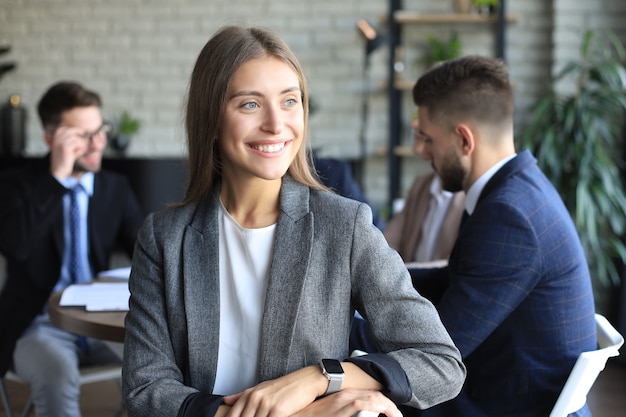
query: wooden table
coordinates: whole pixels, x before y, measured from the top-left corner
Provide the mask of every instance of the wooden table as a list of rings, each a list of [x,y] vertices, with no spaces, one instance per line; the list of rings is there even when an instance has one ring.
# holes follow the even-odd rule
[[[59,306],[62,290],[51,296],[49,300],[49,314],[53,323],[60,328],[76,334],[99,339],[116,342],[124,342],[125,330],[124,321],[127,311],[97,312],[87,312],[84,307]]]

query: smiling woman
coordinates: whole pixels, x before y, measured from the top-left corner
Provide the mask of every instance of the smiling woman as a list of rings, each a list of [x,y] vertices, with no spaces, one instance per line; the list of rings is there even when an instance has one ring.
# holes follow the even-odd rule
[[[278,217],[277,204],[268,204],[264,213],[248,213],[242,210],[242,203],[249,207],[262,210],[263,205],[244,203],[248,199],[269,199],[276,202],[282,179],[295,157],[304,139],[304,112],[298,78],[296,73],[282,61],[271,56],[246,61],[234,74],[227,95],[229,99],[225,107],[223,122],[218,141],[223,161],[221,199],[228,212],[244,227],[253,228],[263,227],[275,223]]]
[[[226,27],[217,33],[201,51],[192,74],[187,101],[186,118],[190,179],[184,200],[177,206],[149,215],[139,236],[129,284],[131,297],[126,323],[124,390],[129,416],[270,415],[351,417],[363,409],[391,416],[400,414],[396,403],[425,408],[454,397],[463,385],[465,370],[458,351],[440,322],[433,305],[415,291],[403,262],[374,225],[368,205],[333,194],[318,182],[307,159],[308,90],[300,64],[284,42],[273,33],[259,28]],[[381,353],[349,359],[348,343],[352,320],[357,309],[368,319]]]

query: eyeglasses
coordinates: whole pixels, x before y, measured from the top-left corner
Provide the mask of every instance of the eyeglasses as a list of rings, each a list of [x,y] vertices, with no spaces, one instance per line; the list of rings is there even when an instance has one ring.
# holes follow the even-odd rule
[[[96,138],[100,139],[102,138],[106,138],[106,134],[111,131],[112,127],[109,122],[104,122],[99,128],[92,132],[88,132],[78,135],[82,139],[90,143]]]
[[[95,140],[93,138],[102,140],[107,138],[106,134],[112,131],[112,126],[111,122],[104,121],[99,128],[92,132],[88,132],[81,134],[77,134],[77,136],[87,142],[91,143]],[[51,127],[47,129],[52,135],[59,128],[57,127]]]

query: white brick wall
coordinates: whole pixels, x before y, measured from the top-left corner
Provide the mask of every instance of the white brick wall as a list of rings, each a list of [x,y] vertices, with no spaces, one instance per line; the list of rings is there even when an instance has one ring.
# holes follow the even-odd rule
[[[553,40],[556,46],[554,53],[554,60],[552,72],[556,73],[564,67],[567,62],[578,58],[583,31],[590,29],[610,29],[621,39],[622,43],[626,43],[626,0],[599,0],[592,2],[581,0],[554,0],[555,15]],[[565,90],[573,88],[573,86],[565,83],[559,86]]]
[[[185,153],[181,110],[190,71],[200,49],[216,29],[227,23],[253,24],[272,28],[282,35],[300,58],[307,74],[313,96],[320,109],[311,119],[311,136],[314,146],[327,155],[355,157],[358,153],[361,100],[360,94],[364,43],[354,27],[359,17],[378,21],[387,15],[388,2],[381,0],[253,0],[0,0],[0,45],[12,45],[12,53],[0,57],[0,62],[16,61],[19,68],[0,79],[0,102],[4,102],[10,93],[20,93],[29,113],[27,153],[35,155],[45,153],[35,107],[43,91],[51,84],[61,79],[77,79],[103,95],[105,116],[112,118],[127,108],[143,120],[143,128],[128,150],[130,156],[158,156],[181,155]],[[568,33],[568,27],[607,25],[624,26],[626,3],[622,0],[602,0],[594,2],[579,0],[508,0],[509,12],[519,16],[519,22],[510,25],[507,34],[507,56],[516,90],[518,125],[523,122],[527,109],[543,91],[552,70],[568,56],[576,39]],[[370,152],[385,145],[387,133],[387,102],[384,92],[374,92],[371,97],[367,137]],[[387,202],[386,159],[372,156],[368,161],[367,192],[375,204],[381,206]],[[459,28],[465,52],[488,53],[493,50],[493,39],[484,27]],[[371,90],[386,80],[387,49],[381,48],[371,56]],[[445,31],[451,27],[408,28],[404,39],[417,50],[407,49],[407,61],[414,61],[425,33]],[[405,0],[405,9],[427,12],[452,11],[451,1]],[[425,168],[414,157],[406,160],[404,187],[408,186],[414,173]],[[418,76],[419,68],[406,68],[411,79]]]

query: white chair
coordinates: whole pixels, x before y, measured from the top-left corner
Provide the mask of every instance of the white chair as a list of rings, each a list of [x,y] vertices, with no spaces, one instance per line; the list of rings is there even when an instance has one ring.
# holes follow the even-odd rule
[[[88,384],[97,382],[113,380],[121,383],[121,365],[101,365],[97,366],[89,366],[81,367],[80,372],[80,385]],[[0,378],[0,395],[2,399],[5,411],[6,417],[14,417],[13,410],[9,400],[5,384],[5,380],[9,380],[15,382],[26,384],[18,375],[11,371],[8,371],[3,378]],[[25,417],[30,414],[34,407],[32,397],[29,397],[20,416]],[[124,410],[123,400],[114,417],[119,417]]]
[[[606,362],[609,357],[618,356],[620,347],[624,344],[624,338],[609,322],[604,316],[597,314],[595,316],[596,321],[598,344],[599,349],[581,353],[574,366],[549,417],[564,417],[571,413],[575,412],[585,405],[588,393],[599,374],[605,367]]]

